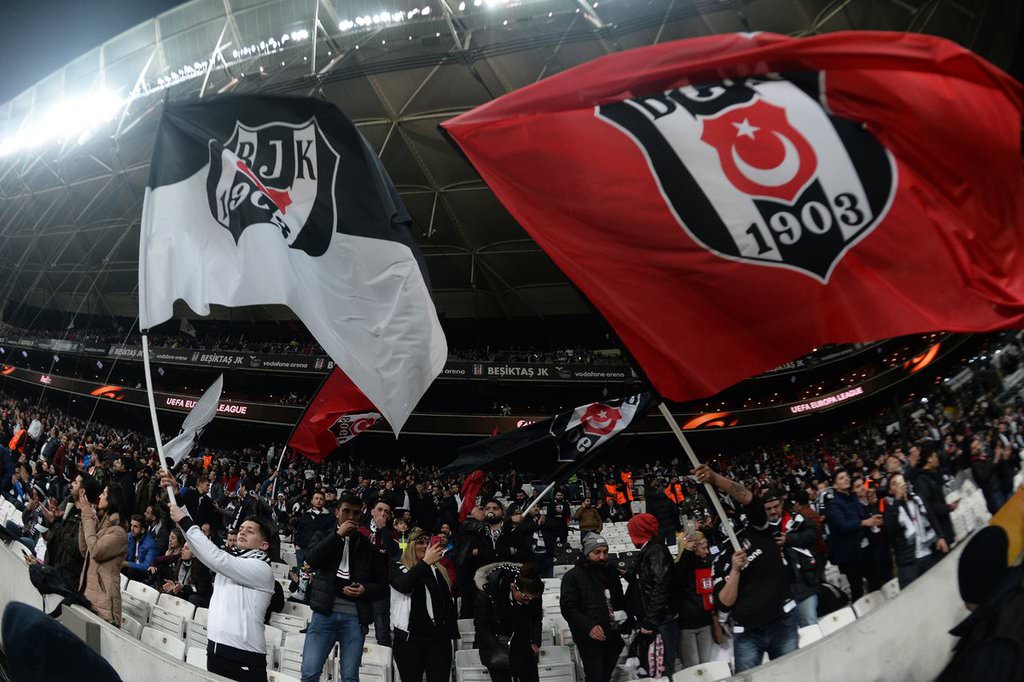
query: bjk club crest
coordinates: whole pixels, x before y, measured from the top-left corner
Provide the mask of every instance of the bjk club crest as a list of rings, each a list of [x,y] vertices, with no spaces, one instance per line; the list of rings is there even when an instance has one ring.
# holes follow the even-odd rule
[[[328,428],[334,436],[339,446],[347,442],[373,426],[381,415],[375,412],[367,413],[347,414],[341,416]]]
[[[602,436],[610,434],[615,428],[618,422],[622,419],[622,415],[619,409],[607,406],[599,403],[595,403],[588,406],[585,412],[580,419],[586,433]]]
[[[207,179],[207,191],[210,209],[215,220],[229,230],[237,244],[246,229],[258,224],[269,224],[278,230],[289,247],[302,250],[311,256],[321,256],[327,249],[338,222],[336,187],[340,157],[325,137],[316,120],[312,118],[302,125],[274,122],[252,127],[238,121],[231,137],[225,143],[210,139],[210,161]]]
[[[734,260],[793,269],[825,283],[844,254],[883,221],[896,189],[896,166],[890,154],[860,123],[834,116],[824,106],[823,78],[814,73],[688,86],[665,92],[597,107],[596,115],[628,135],[644,153],[664,199],[683,229],[697,242],[717,255]]]

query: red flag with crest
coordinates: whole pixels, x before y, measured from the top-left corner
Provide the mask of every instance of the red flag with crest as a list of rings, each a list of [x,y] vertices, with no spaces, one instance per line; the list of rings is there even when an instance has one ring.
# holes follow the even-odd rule
[[[1006,74],[953,42],[920,34],[851,32],[801,38],[762,33],[712,36],[641,48],[603,57],[500,98],[443,124],[508,210],[608,320],[662,396],[679,401],[706,396],[827,343],[857,342],[933,330],[988,331],[1024,322],[1024,178],[1021,161],[1022,86]]]
[[[321,462],[337,448],[371,427],[381,416],[369,400],[340,369],[335,368],[310,403],[287,445],[314,462]]]

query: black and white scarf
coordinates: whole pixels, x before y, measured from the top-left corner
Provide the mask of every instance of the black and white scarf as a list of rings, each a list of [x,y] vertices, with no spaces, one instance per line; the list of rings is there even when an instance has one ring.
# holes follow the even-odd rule
[[[232,548],[227,548],[224,550],[236,557],[258,559],[270,565],[271,560],[268,554],[262,550],[258,549],[244,549],[236,547]]]

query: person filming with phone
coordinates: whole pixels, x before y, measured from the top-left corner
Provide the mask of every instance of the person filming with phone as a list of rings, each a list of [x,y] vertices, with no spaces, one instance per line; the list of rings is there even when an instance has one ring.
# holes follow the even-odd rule
[[[450,679],[454,640],[458,638],[457,612],[448,573],[440,563],[445,551],[445,543],[437,536],[432,537],[417,528],[410,535],[409,542],[398,561],[390,566],[391,597],[390,602],[394,658],[402,680],[422,680],[425,672],[427,682],[445,682]]]
[[[362,501],[354,495],[346,495],[340,498],[335,512],[337,527],[334,531],[311,539],[305,552],[305,561],[316,573],[309,590],[309,603],[313,613],[303,646],[301,673],[302,682],[315,682],[320,679],[324,665],[336,641],[340,644],[340,670],[342,682],[358,682],[365,636],[373,619],[372,603],[386,595],[387,583],[386,565],[379,552],[359,530],[363,507]]]

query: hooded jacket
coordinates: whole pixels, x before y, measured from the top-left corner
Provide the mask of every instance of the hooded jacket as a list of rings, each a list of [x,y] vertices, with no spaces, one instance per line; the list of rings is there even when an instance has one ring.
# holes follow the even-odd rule
[[[482,661],[489,660],[490,654],[498,645],[498,636],[509,642],[510,656],[513,667],[527,659],[536,662],[529,647],[541,644],[543,613],[540,600],[536,599],[525,604],[517,604],[512,598],[510,588],[517,575],[520,564],[508,563],[493,563],[481,567],[475,573],[474,582],[478,590],[474,610],[476,639],[475,644],[480,649]]]

